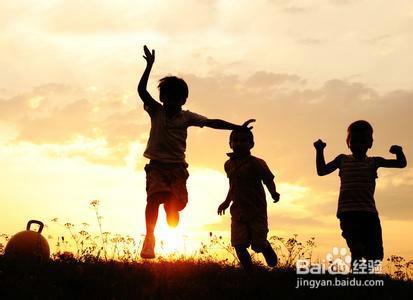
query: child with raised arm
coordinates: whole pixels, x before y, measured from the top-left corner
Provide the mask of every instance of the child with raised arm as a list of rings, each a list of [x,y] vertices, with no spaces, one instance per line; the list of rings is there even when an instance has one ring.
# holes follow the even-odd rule
[[[229,190],[225,201],[218,206],[218,215],[223,215],[232,201],[230,210],[231,216],[231,244],[235,248],[237,256],[242,266],[247,270],[252,267],[251,257],[247,249],[250,245],[255,252],[262,253],[268,265],[274,267],[277,263],[277,256],[267,239],[268,228],[267,215],[267,205],[265,197],[265,193],[262,182],[265,184],[273,199],[274,203],[279,201],[280,195],[277,193],[273,175],[264,160],[251,155],[250,151],[254,145],[253,135],[251,131],[245,131],[235,130],[231,132],[229,145],[233,152],[226,154],[230,157],[225,164],[225,170],[229,179]]]
[[[148,78],[155,59],[155,51],[144,46],[144,55],[147,65],[138,85],[138,93],[143,102],[145,110],[151,118],[151,128],[149,138],[144,156],[151,161],[145,166],[146,176],[147,203],[145,212],[146,226],[146,235],[141,252],[141,257],[149,259],[155,257],[154,249],[155,245],[154,231],[158,216],[159,205],[164,204],[168,226],[175,227],[179,221],[179,212],[187,205],[188,195],[186,187],[186,182],[189,175],[187,171],[188,166],[185,159],[187,128],[193,126],[232,130],[234,129],[249,130],[248,124],[255,120],[248,120],[242,126],[233,124],[219,119],[210,119],[187,110],[181,110],[188,96],[188,87],[184,80],[173,76],[165,77],[161,79],[158,86],[160,103],[153,99],[147,90]]]
[[[375,203],[374,194],[378,168],[382,167],[389,168],[404,168],[407,164],[405,156],[400,146],[392,145],[389,152],[396,155],[396,159],[387,159],[380,157],[371,157],[367,156],[367,151],[372,147],[373,141],[373,127],[366,121],[361,120],[353,122],[348,128],[347,133],[347,144],[352,154],[340,154],[333,160],[326,164],[324,157],[324,150],[326,143],[319,139],[314,144],[316,151],[316,159],[317,175],[322,176],[329,174],[338,169],[341,182],[338,204],[337,216],[340,221],[340,227],[344,238],[351,252],[352,258],[352,267],[354,272],[357,272],[357,268],[362,258],[366,259],[370,272],[383,258],[383,252],[382,231],[379,217]]]

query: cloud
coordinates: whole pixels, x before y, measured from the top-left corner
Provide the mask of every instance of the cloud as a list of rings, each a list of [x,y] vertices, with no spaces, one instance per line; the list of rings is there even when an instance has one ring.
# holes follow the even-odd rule
[[[303,227],[312,226],[316,227],[325,226],[325,222],[319,219],[321,218],[307,217],[289,216],[276,213],[274,213],[268,216],[270,222],[269,226],[272,228],[286,229],[292,226],[294,226],[294,228],[298,228]]]
[[[195,2],[191,2],[183,0],[175,0],[164,3],[160,1],[123,1],[115,4],[109,0],[100,1],[94,0],[85,2],[83,1],[76,0],[72,1],[57,1],[42,5],[35,9],[31,8],[29,3],[18,5],[14,7],[6,7],[8,13],[5,17],[9,24],[13,24],[12,11],[24,11],[24,13],[16,14],[18,20],[22,23],[32,22],[32,26],[54,34],[81,35],[97,35],[127,33],[158,31],[173,34],[192,31],[198,29],[204,29],[214,21],[216,1],[214,0]],[[36,18],[36,14],[42,14],[42,18]],[[176,17],[180,15],[186,18]]]
[[[133,143],[139,142],[144,143],[142,133],[148,125],[149,120],[143,117],[144,113],[137,111],[135,99],[130,99],[130,94],[102,93],[89,89],[75,88],[58,84],[48,84],[36,87],[32,91],[0,101],[0,120],[14,126],[17,132],[13,140],[8,142],[16,144],[23,143],[30,143],[40,145],[50,145],[48,152],[52,155],[58,150],[52,145],[57,145],[62,148],[59,153],[74,157],[82,157],[91,162],[107,164],[124,164]],[[98,154],[86,146],[81,148],[80,144],[93,145],[101,150]]]
[[[298,6],[290,5],[285,7],[284,7],[281,11],[285,13],[292,14],[300,14],[309,12],[311,9],[311,7]]]
[[[353,73],[362,74],[364,81],[372,83],[377,87],[407,87],[411,67],[409,35],[403,28],[411,28],[407,4],[390,9],[382,4],[363,1],[358,5],[337,6],[329,5],[324,1],[314,1],[313,8],[304,13],[286,13],[281,10],[303,11],[309,1],[239,1],[236,5],[230,1],[123,1],[115,3],[111,1],[76,1],[44,1],[35,5],[29,1],[1,2],[0,13],[3,31],[0,35],[0,44],[3,54],[0,60],[3,70],[2,83],[9,88],[18,91],[52,81],[69,82],[79,84],[129,85],[136,72],[132,66],[141,55],[138,45],[147,43],[159,52],[156,69],[165,72],[176,72],[177,68],[199,75],[231,71],[236,74],[251,74],[252,70],[265,70],[272,73],[297,74],[311,81],[322,82],[335,77],[345,77]],[[370,37],[379,37],[390,33],[396,38],[385,41],[372,51],[372,46],[363,40]],[[201,51],[209,60],[198,59],[193,53]],[[365,14],[374,10],[376,14]],[[116,84],[114,78],[120,79]]]
[[[245,83],[244,83],[247,88],[252,87],[252,88],[256,87],[260,88],[264,87],[269,88],[287,83],[300,84],[305,84],[305,80],[296,75],[288,74],[278,74],[270,72],[260,71],[256,72],[246,79]]]
[[[388,220],[410,220],[413,209],[413,204],[410,200],[410,192],[413,187],[413,173],[412,168],[408,166],[406,169],[388,169],[382,168],[378,170],[378,177],[376,181],[375,201],[377,210],[382,218]],[[330,178],[320,177],[315,181],[306,181],[306,184],[312,188],[312,197],[305,197],[306,201],[298,202],[305,210],[315,213],[321,216],[326,216],[328,215],[335,216],[337,209],[339,190],[339,178],[330,175]],[[331,179],[336,184],[331,184]]]
[[[330,3],[334,5],[350,5],[352,4],[362,2],[359,0],[329,0]]]
[[[188,106],[194,107],[197,112],[212,117],[218,117],[240,123],[244,120],[253,117],[257,119],[255,126],[256,146],[275,161],[278,154],[283,158],[293,153],[296,157],[295,162],[291,161],[290,169],[302,169],[305,174],[308,167],[298,167],[304,163],[299,160],[307,156],[313,159],[312,140],[318,137],[328,136],[329,140],[341,147],[341,151],[346,151],[344,143],[346,127],[356,119],[368,119],[379,128],[375,134],[380,138],[379,147],[386,140],[392,139],[394,135],[400,136],[400,143],[410,143],[404,129],[410,127],[409,122],[410,116],[413,112],[413,107],[409,99],[411,91],[397,91],[381,94],[367,85],[359,82],[351,82],[339,79],[328,80],[321,86],[317,88],[310,88],[305,85],[300,85],[287,89],[281,86],[263,85],[261,89],[249,89],[248,79],[244,80],[236,76],[224,75],[218,75],[214,77],[199,77],[189,74],[181,75],[188,81],[190,89],[190,98],[188,102]],[[205,141],[207,130],[197,131],[195,138],[199,144],[201,140]],[[299,153],[300,149],[308,149],[304,155]],[[225,147],[228,142],[223,138]],[[287,144],[282,142],[289,140]],[[311,161],[311,173],[313,166]]]
[[[322,178],[316,175],[312,142],[319,137],[327,140],[326,159],[330,160],[340,153],[347,152],[344,141],[348,123],[359,118],[370,120],[375,128],[374,137],[375,143],[370,155],[393,157],[388,151],[389,145],[402,144],[408,158],[412,156],[413,145],[410,137],[413,90],[397,90],[382,94],[365,83],[339,79],[331,79],[316,87],[310,87],[305,78],[296,74],[285,74],[257,71],[244,77],[227,74],[216,74],[212,76],[197,76],[193,74],[179,74],[189,83],[190,97],[185,108],[212,118],[221,118],[237,124],[252,116],[257,118],[254,130],[256,144],[252,154],[265,159],[276,176],[276,183],[281,195],[281,201],[273,206],[268,199],[268,215],[270,228],[275,235],[290,236],[291,232],[310,235],[317,229],[317,238],[331,240],[333,236],[339,237],[339,230],[335,218],[339,185],[337,173]],[[10,142],[14,149],[37,149],[57,162],[66,158],[80,158],[96,167],[121,166],[139,166],[140,171],[144,161],[142,157],[149,128],[149,120],[140,103],[136,104],[134,92],[119,90],[102,90],[98,87],[80,87],[53,83],[36,87],[30,90],[0,101],[0,121],[15,125],[17,136]],[[227,157],[229,132],[202,128],[191,128],[189,132],[187,158],[191,168],[191,176],[188,185],[191,200],[185,212],[188,216],[196,215],[201,206],[205,214],[197,219],[200,229],[215,232],[229,230],[231,217],[217,218],[216,207],[224,198],[228,183],[223,173],[223,164]],[[383,220],[409,220],[413,206],[409,199],[413,184],[410,166],[402,170],[380,170],[376,194],[376,203]],[[216,188],[205,194],[205,181]],[[259,78],[267,83],[260,85]],[[250,88],[253,80],[256,88]]]
[[[381,34],[383,35],[375,36],[364,39],[365,42],[372,45],[379,45],[384,43],[393,37],[392,35],[388,34]]]
[[[297,40],[297,42],[300,44],[310,46],[316,46],[321,45],[325,43],[326,43],[326,41],[322,39],[314,38],[302,38]]]
[[[315,175],[313,141],[319,137],[327,141],[326,160],[347,151],[344,141],[348,124],[357,119],[366,119],[373,123],[375,143],[371,151],[372,155],[391,157],[387,149],[393,144],[402,144],[410,157],[412,142],[406,134],[411,126],[410,118],[413,113],[412,90],[397,90],[386,93],[380,93],[365,83],[336,79],[328,80],[318,87],[309,87],[305,78],[298,75],[258,71],[244,77],[223,73],[205,77],[192,74],[178,74],[189,83],[190,97],[185,108],[211,118],[219,118],[239,124],[250,118],[257,118],[254,131],[256,145],[253,152],[267,161],[279,179],[284,182],[305,181],[316,187],[325,185],[334,186],[338,180],[319,178]],[[134,92],[114,91],[105,91],[54,84],[38,86],[31,91],[0,101],[0,119],[13,124],[17,130],[16,143],[23,142],[38,144],[56,144],[68,145],[82,138],[86,141],[104,141],[100,147],[108,148],[107,159],[112,163],[124,164],[124,158],[129,155],[131,143],[136,142],[145,145],[149,129],[149,118],[136,100]],[[209,129],[189,128],[187,159],[194,166],[211,168],[222,172],[228,149],[228,132]],[[92,157],[85,152],[83,157]],[[82,154],[73,150],[77,156]]]
[[[307,5],[309,4],[305,2],[307,1],[293,0],[271,0],[267,2],[269,2],[273,5],[280,11],[284,13],[291,14],[299,14],[308,12],[314,8],[314,5]]]
[[[409,167],[406,169],[380,169],[378,175],[376,191],[375,195],[376,205],[382,217],[391,220],[411,220],[413,208],[413,204],[411,200],[410,192],[413,188],[413,169]]]

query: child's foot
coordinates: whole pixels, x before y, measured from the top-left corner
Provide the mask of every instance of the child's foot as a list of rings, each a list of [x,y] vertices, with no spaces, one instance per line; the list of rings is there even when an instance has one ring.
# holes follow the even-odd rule
[[[155,254],[154,250],[155,246],[155,237],[153,236],[147,235],[145,238],[140,255],[141,255],[142,258],[147,259],[151,259],[155,258]]]
[[[270,267],[274,267],[276,266],[278,262],[278,258],[275,252],[269,244],[262,252],[263,255],[265,259],[268,266]]]
[[[252,269],[253,266],[252,263],[251,257],[248,251],[245,247],[235,247],[236,253],[241,265],[244,269],[248,271]]]
[[[164,206],[165,211],[166,215],[167,222],[170,227],[175,227],[178,225],[179,221],[179,212],[174,205],[172,205],[169,203],[165,203]]]

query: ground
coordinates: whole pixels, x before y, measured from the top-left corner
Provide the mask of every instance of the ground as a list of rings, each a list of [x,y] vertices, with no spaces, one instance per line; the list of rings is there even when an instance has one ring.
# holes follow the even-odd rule
[[[25,262],[7,259],[0,256],[0,299],[81,299],[85,298],[94,299],[229,299],[275,299],[280,298],[287,299],[307,297],[329,299],[413,299],[413,283],[409,281],[398,281],[387,276],[375,277],[384,280],[384,287],[320,287],[314,290],[308,287],[296,288],[297,276],[293,269],[275,269],[271,270],[264,267],[258,267],[250,272],[246,272],[242,269],[234,266],[208,261],[192,260],[156,261],[152,262],[138,261],[140,262],[99,261],[81,262],[72,258],[55,260],[41,263]],[[321,279],[315,275],[312,275],[309,279]],[[330,278],[333,276],[324,276],[323,279]],[[339,277],[343,280],[347,277]]]

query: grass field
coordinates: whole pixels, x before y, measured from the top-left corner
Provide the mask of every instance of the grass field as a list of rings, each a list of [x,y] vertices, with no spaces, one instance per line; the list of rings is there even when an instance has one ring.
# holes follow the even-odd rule
[[[234,250],[227,240],[210,232],[208,241],[203,242],[198,251],[188,257],[176,252],[150,261],[141,260],[139,256],[141,242],[129,237],[111,233],[106,233],[101,230],[101,219],[98,209],[98,204],[92,202],[100,229],[98,233],[87,233],[85,223],[80,227],[69,223],[58,225],[63,230],[57,235],[48,237],[49,243],[53,248],[51,259],[45,262],[25,261],[21,258],[4,257],[4,249],[11,236],[4,234],[0,234],[0,299],[197,299],[280,299],[318,298],[328,299],[413,299],[413,261],[407,261],[402,257],[393,255],[386,260],[384,274],[359,276],[345,275],[338,276],[328,275],[296,275],[295,264],[298,258],[317,263],[312,257],[313,249],[317,246],[314,237],[302,242],[297,235],[287,238],[271,236],[269,240],[279,256],[279,267],[272,269],[264,267],[259,259],[259,255],[252,255],[256,267],[248,272],[239,267]],[[52,219],[50,224],[58,224],[58,219]],[[375,286],[353,286],[367,284]],[[297,288],[298,282],[302,286]]]
[[[285,299],[312,297],[327,299],[413,299],[413,281],[394,280],[387,275],[378,275],[371,277],[359,277],[360,280],[383,280],[384,285],[379,287],[321,287],[317,288],[304,287],[296,288],[297,282],[297,276],[293,268],[269,269],[259,266],[251,272],[247,272],[238,267],[210,261],[194,260],[176,260],[170,261],[164,260],[133,262],[105,261],[82,262],[71,257],[53,260],[43,263],[30,263],[7,259],[0,255],[0,299],[133,299],[276,299],[281,297]],[[332,275],[312,275],[308,277],[301,277],[313,280],[326,279],[335,280]],[[343,281],[350,277],[342,276],[337,278]]]

